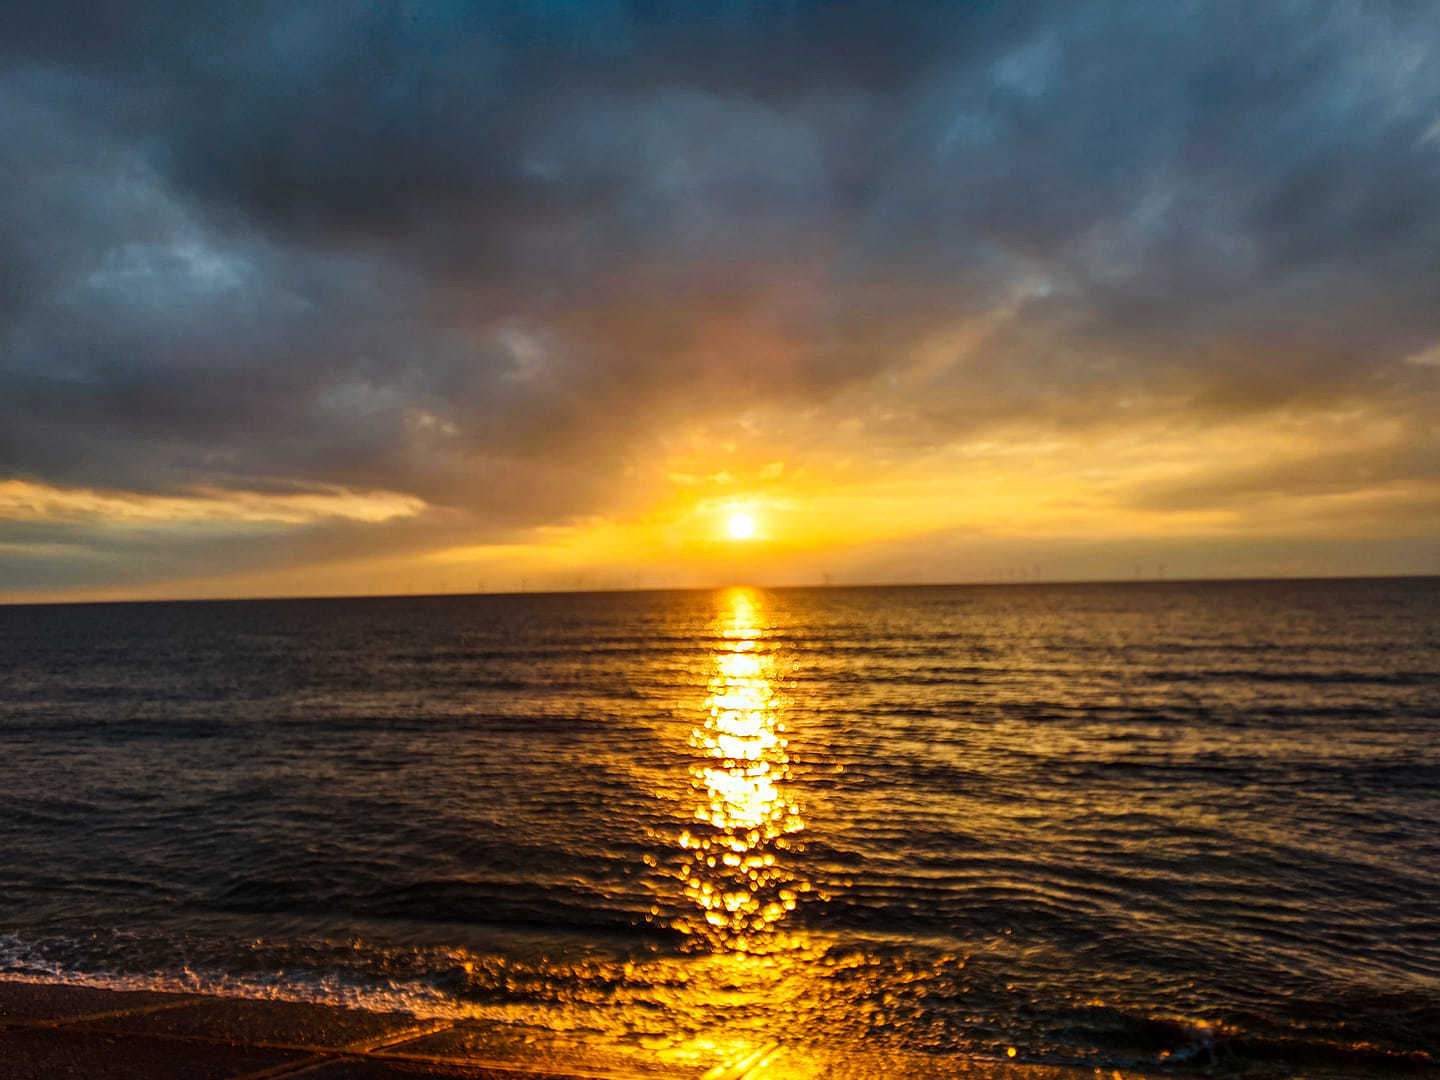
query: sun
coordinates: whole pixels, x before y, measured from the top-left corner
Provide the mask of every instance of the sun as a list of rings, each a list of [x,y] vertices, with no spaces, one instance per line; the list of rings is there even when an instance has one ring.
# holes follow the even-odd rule
[[[728,532],[730,537],[737,540],[746,540],[752,538],[755,533],[755,521],[751,515],[738,511],[730,516],[727,523]]]

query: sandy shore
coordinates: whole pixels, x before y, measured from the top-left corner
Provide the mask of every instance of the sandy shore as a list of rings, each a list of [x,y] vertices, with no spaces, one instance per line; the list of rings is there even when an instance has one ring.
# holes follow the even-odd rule
[[[520,1038],[500,1024],[421,1018],[403,1013],[371,1013],[323,1005],[97,988],[0,980],[0,1071],[7,1080],[53,1080],[57,1078],[166,1080],[386,1080],[422,1077],[504,1080],[649,1080],[656,1077],[719,1080],[853,1080],[903,1076],[907,1080],[1096,1080],[1139,1080],[1139,1075],[974,1060],[842,1055],[821,1058],[776,1044],[742,1048],[681,1061],[635,1051],[593,1050],[575,1040]]]

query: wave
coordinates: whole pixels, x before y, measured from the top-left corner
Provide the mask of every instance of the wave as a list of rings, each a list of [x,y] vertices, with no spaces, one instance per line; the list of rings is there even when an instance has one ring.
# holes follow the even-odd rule
[[[1437,1062],[1425,1034],[1440,1029],[1440,1011],[1433,1003],[1392,993],[1319,1004],[1303,1017],[1288,1020],[1220,1002],[1203,1017],[1099,1001],[1081,991],[1040,996],[992,979],[1017,961],[1014,952],[935,952],[925,964],[915,965],[914,939],[853,941],[784,953],[755,984],[741,989],[730,966],[705,960],[621,959],[574,952],[529,960],[451,946],[382,948],[358,939],[247,943],[230,966],[198,963],[136,971],[62,959],[58,942],[31,943],[0,935],[0,976],[7,980],[295,1002],[559,1031],[585,1031],[586,1037],[639,1046],[658,1029],[678,1038],[712,1038],[734,1026],[780,1038],[790,1046],[948,1055],[996,1055],[1016,1047],[1021,1062],[1145,1069],[1176,1067],[1218,1075],[1267,1076],[1317,1068],[1349,1077],[1430,1071]]]

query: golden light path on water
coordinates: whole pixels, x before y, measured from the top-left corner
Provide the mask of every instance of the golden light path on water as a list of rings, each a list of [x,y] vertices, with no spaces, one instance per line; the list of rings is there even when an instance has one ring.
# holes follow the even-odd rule
[[[690,1030],[681,1038],[651,1043],[659,1061],[682,1072],[710,1067],[700,1080],[871,1080],[880,1075],[929,1080],[948,1074],[946,1066],[912,1055],[815,1039],[820,1029],[834,1031],[837,1008],[863,1027],[872,1011],[861,985],[870,978],[861,955],[836,960],[821,940],[793,925],[790,917],[806,894],[819,892],[800,870],[797,859],[808,823],[793,774],[787,732],[789,656],[776,646],[759,591],[734,587],[720,594],[712,634],[715,645],[701,674],[706,692],[690,735],[690,820],[680,832],[682,889],[690,908],[673,922],[697,947],[680,961],[674,1004]]]
[[[693,790],[701,797],[694,809],[695,828],[680,833],[680,844],[692,857],[683,866],[685,895],[697,908],[697,917],[680,919],[679,930],[709,938],[720,951],[766,953],[777,947],[774,931],[808,885],[792,879],[776,864],[790,837],[803,831],[804,821],[789,781],[789,761],[781,715],[784,702],[775,653],[764,648],[764,629],[754,594],[741,588],[726,592],[714,632],[719,645],[713,655],[703,722],[692,731],[690,743],[699,756],[691,768]]]
[[[665,741],[666,773],[648,775],[669,825],[652,827],[645,865],[654,869],[651,919],[683,936],[679,950],[664,949],[613,967],[560,964],[557,983],[574,1007],[547,1014],[509,1013],[527,1032],[524,1053],[531,1057],[545,1045],[571,1045],[572,1059],[598,1074],[689,1077],[693,1080],[856,1080],[901,1075],[926,1080],[935,1075],[920,1058],[900,1064],[895,1053],[831,1037],[840,1031],[864,1030],[873,1017],[878,973],[856,949],[838,958],[828,940],[798,926],[797,909],[809,893],[828,899],[800,870],[801,845],[810,824],[792,768],[786,716],[792,709],[792,656],[777,640],[760,591],[736,587],[717,594],[715,614],[702,633],[705,651],[683,675],[686,686],[669,704],[677,724],[658,725],[653,736]]]
[[[797,873],[788,854],[797,851],[806,822],[791,776],[784,716],[788,702],[783,678],[788,662],[767,640],[767,622],[757,592],[737,587],[720,593],[711,638],[716,643],[696,681],[706,689],[690,733],[690,817],[679,833],[681,886],[688,906],[673,922],[696,946],[684,961],[684,1010],[694,1023],[703,1013],[710,1019],[680,1043],[666,1048],[659,1056],[677,1065],[720,1062],[713,1075],[726,1075],[724,1067],[749,1062],[747,1076],[799,1078],[815,1075],[812,1061],[777,1047],[776,1032],[795,1025],[797,1005],[816,996],[813,948],[805,936],[787,927],[785,920],[812,886]]]
[[[682,956],[660,959],[646,973],[655,994],[648,1005],[661,1004],[674,1027],[667,1033],[632,1015],[632,1023],[653,1033],[639,1042],[670,1075],[691,1075],[703,1080],[871,1080],[877,1076],[932,1080],[959,1075],[955,1062],[854,1035],[886,1023],[886,1012],[903,1007],[892,982],[921,982],[957,959],[949,954],[936,956],[922,969],[898,972],[859,948],[836,951],[825,937],[800,928],[790,917],[807,893],[827,902],[831,896],[804,877],[799,857],[809,821],[793,774],[785,714],[792,708],[791,656],[777,642],[759,590],[732,588],[718,594],[710,654],[693,674],[696,695],[676,704],[695,720],[689,734],[689,800],[675,803],[673,813],[687,818],[672,835],[681,852],[678,885],[685,901],[668,922],[692,944]],[[1076,1073],[1039,1067],[1025,1074],[1037,1080],[1074,1080]],[[964,1075],[1014,1077],[991,1062],[986,1073],[971,1061]],[[671,861],[659,852],[651,865]]]

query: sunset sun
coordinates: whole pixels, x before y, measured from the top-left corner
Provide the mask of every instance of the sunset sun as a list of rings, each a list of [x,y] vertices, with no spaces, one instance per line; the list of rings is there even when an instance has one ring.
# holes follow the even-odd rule
[[[751,515],[741,512],[733,513],[728,519],[727,526],[728,535],[734,540],[745,540],[753,538],[755,534],[755,521]]]

